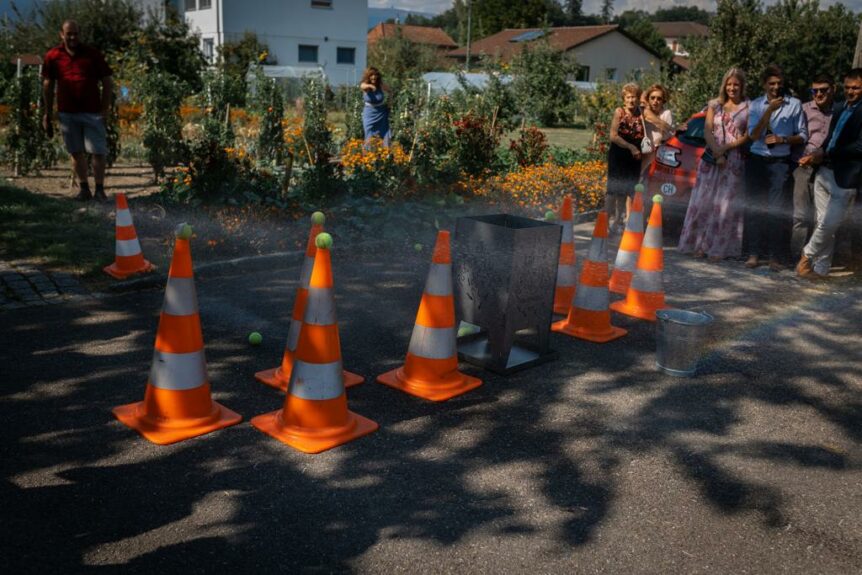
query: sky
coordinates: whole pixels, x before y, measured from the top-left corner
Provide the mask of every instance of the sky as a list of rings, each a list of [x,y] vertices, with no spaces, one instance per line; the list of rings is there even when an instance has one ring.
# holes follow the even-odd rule
[[[697,6],[709,11],[714,11],[716,4],[715,0],[615,0],[614,5],[615,13],[620,13],[630,9],[637,9],[652,12],[659,8],[668,7],[676,5],[687,6]],[[369,7],[382,8],[399,8],[423,12],[438,14],[452,6],[452,0],[368,0]],[[583,0],[584,13],[595,14],[600,12],[602,0]],[[862,10],[862,0],[841,0],[844,5],[857,12]],[[836,2],[836,0],[821,0],[821,6],[827,6]],[[770,0],[766,0],[767,4],[774,3]]]

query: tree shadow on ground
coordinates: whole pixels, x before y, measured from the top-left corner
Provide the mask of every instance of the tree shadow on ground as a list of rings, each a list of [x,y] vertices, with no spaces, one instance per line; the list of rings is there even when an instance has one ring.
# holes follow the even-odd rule
[[[790,487],[758,479],[757,467],[818,469],[835,474],[858,471],[861,462],[846,450],[809,434],[787,440],[778,433],[747,433],[790,407],[829,426],[835,444],[858,443],[862,419],[857,386],[862,377],[860,351],[845,348],[862,315],[857,291],[835,294],[818,291],[790,316],[772,311],[761,320],[758,301],[769,301],[775,286],[732,273],[722,288],[736,297],[716,304],[715,293],[697,289],[697,266],[674,269],[686,306],[712,307],[719,319],[716,345],[705,359],[699,379],[677,380],[654,370],[654,325],[614,316],[614,321],[630,330],[629,337],[601,346],[557,335],[551,340],[562,359],[503,379],[462,364],[464,371],[484,378],[484,386],[443,404],[431,404],[373,383],[371,378],[402,363],[428,264],[419,254],[384,263],[380,253],[335,260],[338,304],[344,366],[369,376],[369,382],[348,392],[350,408],[380,423],[379,432],[318,456],[303,455],[258,432],[247,423],[251,417],[280,407],[284,396],[253,381],[253,372],[279,364],[299,266],[274,266],[268,271],[207,274],[197,283],[214,398],[244,415],[243,424],[172,446],[155,447],[112,419],[110,407],[142,399],[161,295],[157,290],[70,306],[4,314],[0,358],[10,371],[1,399],[3,463],[4,546],[17,570],[41,571],[122,565],[124,570],[210,572],[217,568],[325,572],[352,571],[366,554],[381,546],[417,545],[377,566],[384,571],[413,564],[429,549],[445,550],[477,539],[485,550],[510,537],[534,537],[538,548],[558,557],[592,542],[623,496],[621,472],[632,458],[663,457],[709,510],[730,516],[753,512],[765,529],[785,526]],[[243,343],[251,326],[264,326],[265,344],[255,349]],[[724,313],[721,305],[755,307],[747,313]],[[781,361],[784,353],[802,354],[798,361]],[[829,325],[807,324],[828,313]]]

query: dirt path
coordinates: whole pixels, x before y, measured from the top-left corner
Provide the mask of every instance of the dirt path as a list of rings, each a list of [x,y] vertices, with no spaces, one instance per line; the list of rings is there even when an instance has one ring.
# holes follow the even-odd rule
[[[77,186],[73,186],[71,163],[61,163],[54,167],[42,170],[40,174],[33,174],[15,178],[8,169],[4,169],[2,173],[8,183],[37,193],[59,198],[71,198],[78,194]],[[158,187],[152,183],[152,172],[149,166],[142,164],[127,164],[123,163],[108,169],[106,180],[107,187],[109,192],[123,192],[130,196],[148,195],[158,191]]]

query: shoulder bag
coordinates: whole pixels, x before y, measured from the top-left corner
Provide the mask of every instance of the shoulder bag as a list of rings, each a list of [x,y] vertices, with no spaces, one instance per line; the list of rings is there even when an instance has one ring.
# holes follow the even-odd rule
[[[653,152],[654,146],[647,129],[646,126],[643,112],[640,113],[641,121],[644,131],[644,136],[640,144],[640,149],[642,154],[649,154]]]

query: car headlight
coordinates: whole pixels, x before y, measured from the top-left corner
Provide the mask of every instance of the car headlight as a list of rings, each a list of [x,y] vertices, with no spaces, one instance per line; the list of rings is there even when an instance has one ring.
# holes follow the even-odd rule
[[[667,166],[675,168],[680,166],[681,163],[677,157],[681,150],[675,147],[667,145],[663,145],[658,148],[656,155],[657,161]]]

